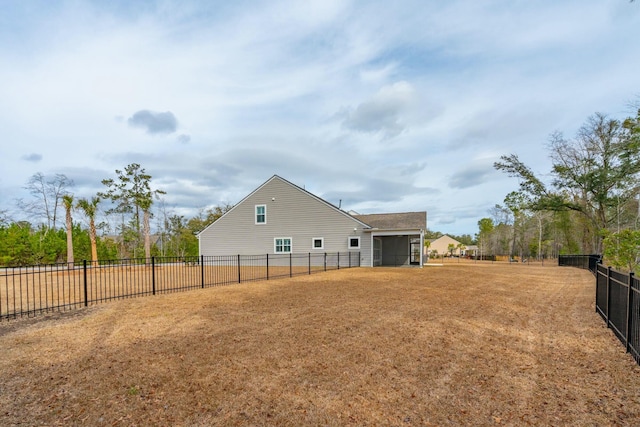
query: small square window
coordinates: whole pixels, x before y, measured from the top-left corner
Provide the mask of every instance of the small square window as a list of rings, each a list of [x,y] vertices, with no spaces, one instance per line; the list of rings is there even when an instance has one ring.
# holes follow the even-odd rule
[[[323,238],[313,238],[312,241],[312,249],[317,249],[315,250],[324,249],[324,245]]]
[[[348,248],[351,249],[360,249],[360,238],[359,236],[355,236],[353,237],[349,237],[348,242]]]
[[[255,224],[266,224],[266,205],[256,205],[255,208]]]

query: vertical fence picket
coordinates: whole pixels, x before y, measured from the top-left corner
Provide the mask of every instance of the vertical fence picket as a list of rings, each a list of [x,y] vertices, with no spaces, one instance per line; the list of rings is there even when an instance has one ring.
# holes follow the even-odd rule
[[[87,259],[83,260],[83,279],[84,285],[83,283],[84,291],[84,306],[87,307],[88,305],[88,292],[87,273]]]
[[[65,311],[87,306],[91,303],[101,303],[124,298],[137,297],[197,288],[204,288],[206,284],[219,285],[234,283],[234,267],[238,267],[235,282],[270,279],[274,277],[290,277],[305,273],[305,262],[307,262],[306,274],[340,268],[341,257],[344,268],[360,266],[360,253],[313,253],[299,254],[289,253],[288,275],[286,271],[286,255],[273,255],[209,257],[210,269],[205,271],[205,256],[193,257],[158,257],[93,261],[82,260],[82,268],[78,262],[71,272],[67,264],[31,266],[8,270],[9,274],[0,275],[0,320],[34,316],[53,311]],[[190,269],[198,263],[199,269]],[[357,255],[358,262],[350,258]],[[297,268],[294,272],[294,257]],[[345,254],[350,259],[344,260]]]
[[[205,282],[204,263],[204,255],[200,255],[199,259],[200,263],[200,270],[201,288],[204,289],[205,287]]]
[[[595,302],[595,312],[598,313],[598,304],[599,286],[599,282],[600,270],[597,265],[595,271],[596,279],[596,283]]]
[[[151,257],[151,261],[152,277],[152,295],[156,295],[156,286],[155,267],[155,257]]]
[[[634,273],[630,272],[628,276],[628,294],[627,301],[626,324],[627,324],[625,340],[626,352],[630,352],[631,342],[630,344],[633,315],[632,313],[633,309],[633,285]]]
[[[613,270],[611,266],[605,267],[602,263],[602,258],[598,255],[561,255],[559,259],[559,265],[572,266],[589,270],[594,274],[596,283],[595,312],[599,314],[612,331],[625,347],[626,351],[631,354],[637,364],[640,364],[640,333],[638,324],[640,320],[640,308],[639,299],[636,293],[640,293],[640,288],[633,272],[625,273]],[[626,293],[623,286],[627,286]]]
[[[610,328],[610,317],[611,287],[611,273],[612,269],[611,266],[608,266],[607,273],[607,278],[606,287],[607,291],[606,306],[606,322],[607,328]]]

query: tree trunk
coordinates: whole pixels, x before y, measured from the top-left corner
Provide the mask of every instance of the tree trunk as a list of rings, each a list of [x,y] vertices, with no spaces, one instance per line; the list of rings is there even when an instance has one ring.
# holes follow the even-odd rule
[[[144,243],[145,257],[148,263],[151,257],[150,248],[150,214],[149,210],[143,210],[143,223]]]
[[[98,259],[97,251],[96,232],[96,231],[95,223],[92,217],[90,220],[90,239],[91,249],[92,265],[97,265]]]
[[[73,267],[74,259],[73,249],[72,230],[72,226],[73,228],[72,222],[71,209],[67,207],[66,212],[66,229],[67,251],[67,259],[68,267],[71,268]]]

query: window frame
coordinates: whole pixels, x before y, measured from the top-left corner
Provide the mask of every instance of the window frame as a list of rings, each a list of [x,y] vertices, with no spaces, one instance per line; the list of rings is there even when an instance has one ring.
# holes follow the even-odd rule
[[[348,250],[357,250],[361,249],[361,237],[359,236],[349,236],[348,238],[347,247],[348,245]],[[351,246],[351,243],[352,239],[357,239],[357,243],[358,241],[357,247],[355,246]]]
[[[265,204],[256,204],[254,208],[254,221],[255,225],[262,225],[267,224],[267,205]],[[259,215],[265,216],[264,217],[264,221],[259,223],[258,219]],[[261,214],[258,213],[258,208],[261,208],[260,207],[264,208],[264,212]]]
[[[312,240],[311,248],[314,250],[324,250],[324,238],[322,237],[313,237]],[[315,244],[315,243],[318,239],[320,242],[320,247],[316,247]]]
[[[274,240],[274,254],[289,254],[293,252],[293,247],[292,238],[290,237],[275,237]],[[277,242],[278,240],[282,240],[282,242],[281,246],[283,250],[282,251],[278,251],[278,246]],[[284,249],[286,246],[285,241],[288,240],[289,251],[285,251]]]

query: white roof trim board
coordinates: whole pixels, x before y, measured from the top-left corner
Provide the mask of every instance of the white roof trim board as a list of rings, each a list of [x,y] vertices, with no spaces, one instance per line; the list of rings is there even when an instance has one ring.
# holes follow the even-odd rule
[[[238,206],[273,180],[278,179],[294,188],[295,189],[313,198],[329,207],[363,226],[364,229],[371,229],[371,226],[361,221],[332,204],[310,192],[277,175],[273,175],[273,176],[250,193],[241,200],[231,209],[221,216],[220,219],[231,213]],[[215,224],[217,221],[210,224],[198,233],[197,237],[206,230]]]

